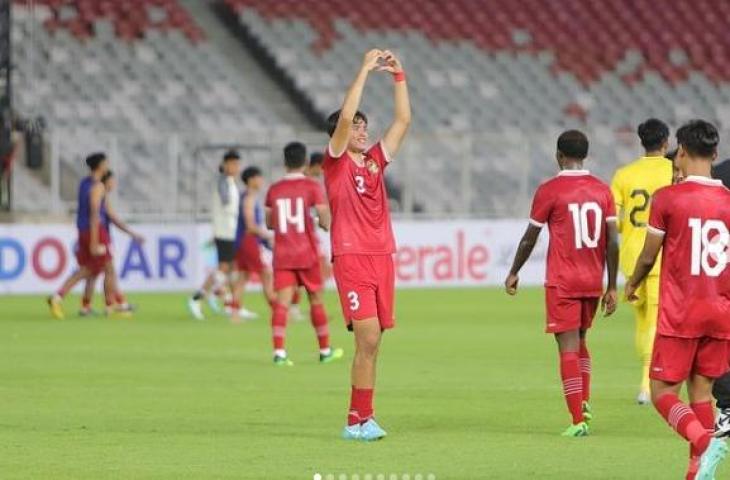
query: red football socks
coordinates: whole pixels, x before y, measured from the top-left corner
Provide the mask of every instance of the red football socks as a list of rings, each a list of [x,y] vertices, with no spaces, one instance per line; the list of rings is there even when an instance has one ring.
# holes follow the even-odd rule
[[[580,343],[579,358],[579,362],[582,380],[582,387],[583,395],[582,400],[586,402],[590,401],[590,394],[591,374],[592,366],[590,353],[587,347],[585,339],[581,339]]]
[[[272,326],[273,346],[275,350],[283,350],[284,348],[286,327],[288,313],[288,309],[283,305],[277,303],[273,305],[272,317],[271,322]]]
[[[582,381],[579,363],[579,354],[576,352],[564,352],[560,354],[560,371],[566,403],[574,425],[584,421],[582,409],[583,394]]]
[[[357,388],[353,386],[351,392],[351,397],[350,408],[348,416],[348,425],[353,425],[365,422],[373,416],[373,397],[374,389],[365,389]]]
[[[701,456],[707,448],[711,440],[711,436],[705,426],[701,423],[693,409],[681,402],[678,396],[672,393],[668,393],[663,395],[655,401],[654,405],[657,410],[675,431],[691,443],[694,452],[697,456]],[[700,407],[701,412],[705,407]],[[701,414],[705,417],[705,413]]]
[[[311,322],[317,336],[320,350],[323,350],[329,348],[329,334],[327,314],[323,305],[319,304],[320,305],[312,305],[310,310]]]

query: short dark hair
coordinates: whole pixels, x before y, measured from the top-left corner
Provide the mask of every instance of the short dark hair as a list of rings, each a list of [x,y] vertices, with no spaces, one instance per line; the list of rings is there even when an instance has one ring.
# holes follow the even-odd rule
[[[102,183],[104,183],[114,176],[114,174],[112,170],[108,170],[102,177],[101,179]]]
[[[678,149],[676,148],[673,149],[669,151],[665,154],[665,158],[673,162],[675,160],[677,153]]]
[[[302,168],[306,164],[307,156],[306,146],[300,142],[290,142],[284,148],[284,163],[287,168],[294,169]]]
[[[262,171],[259,167],[255,166],[249,166],[242,171],[241,178],[244,184],[247,184],[250,179],[257,177],[262,175]]]
[[[645,150],[652,151],[659,149],[662,145],[669,137],[669,129],[666,123],[656,118],[650,118],[638,126],[637,133]]]
[[[309,166],[313,166],[320,165],[323,163],[324,158],[324,154],[321,152],[314,152],[310,155]]]
[[[107,158],[105,153],[101,152],[93,153],[86,157],[85,161],[87,166],[93,171],[97,170],[100,164]]]
[[[676,133],[677,143],[683,147],[690,155],[702,157],[712,157],[716,152],[719,141],[719,134],[716,128],[712,123],[700,119],[690,121],[678,129]]]
[[[558,137],[557,144],[557,150],[565,156],[571,158],[581,160],[586,159],[588,152],[589,144],[587,136],[583,132],[576,130],[569,130],[564,132]]]
[[[332,136],[337,126],[341,112],[341,110],[338,110],[329,115],[327,122],[327,131],[329,136]],[[367,117],[364,113],[357,110],[353,118],[353,122],[360,120],[367,125],[368,121]]]
[[[240,155],[238,151],[232,149],[225,152],[223,158],[223,162],[225,162],[233,160],[240,160]]]

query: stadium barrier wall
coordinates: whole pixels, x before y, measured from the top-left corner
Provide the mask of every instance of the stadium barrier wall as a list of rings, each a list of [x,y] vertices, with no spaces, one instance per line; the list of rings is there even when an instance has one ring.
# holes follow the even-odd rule
[[[517,244],[527,224],[525,220],[395,221],[394,225],[398,246],[395,258],[398,286],[408,288],[500,286],[506,276]],[[191,290],[199,286],[217,259],[211,241],[211,229],[207,224],[138,224],[133,227],[146,238],[142,245],[132,243],[127,235],[119,232],[113,232],[113,254],[122,289],[126,292]],[[47,293],[53,291],[76,267],[75,255],[76,229],[71,225],[41,225],[9,224],[0,226],[0,294],[23,293]],[[544,232],[532,258],[521,272],[521,285],[541,285],[543,281],[547,236]],[[323,252],[327,255],[329,239],[322,235]]]

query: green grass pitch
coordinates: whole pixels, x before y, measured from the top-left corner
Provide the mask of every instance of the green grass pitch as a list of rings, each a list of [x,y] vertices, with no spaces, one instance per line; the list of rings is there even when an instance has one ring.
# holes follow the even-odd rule
[[[282,370],[271,365],[268,315],[258,294],[250,294],[248,306],[266,317],[235,327],[219,316],[200,323],[187,319],[184,294],[131,295],[140,308],[133,320],[74,317],[78,298],[66,300],[67,320],[51,321],[41,296],[0,296],[0,475],[1,479],[313,479],[318,472],[323,480],[435,479],[683,479],[688,448],[651,408],[634,405],[639,370],[633,351],[633,328],[629,309],[624,304],[615,318],[597,320],[590,337],[594,366],[593,403],[596,418],[589,439],[566,439],[558,436],[569,422],[560,389],[554,340],[543,332],[542,291],[525,289],[514,300],[493,289],[400,291],[398,295],[398,328],[385,335],[379,368],[375,411],[390,437],[373,444],[349,443],[339,439],[349,400],[349,367],[353,341],[344,329],[334,293],[327,294],[333,344],[347,349],[343,363],[318,365],[314,334],[308,322],[290,323],[287,347],[296,367]],[[730,470],[724,465],[717,477],[722,479]]]

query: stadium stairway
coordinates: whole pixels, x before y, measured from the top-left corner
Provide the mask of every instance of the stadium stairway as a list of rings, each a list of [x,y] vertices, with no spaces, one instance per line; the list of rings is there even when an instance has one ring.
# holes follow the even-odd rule
[[[187,9],[205,33],[208,40],[216,46],[230,63],[238,70],[241,75],[246,77],[248,82],[256,86],[256,92],[260,97],[284,123],[299,131],[313,130],[311,124],[300,111],[292,103],[272,79],[259,62],[254,59],[250,51],[242,46],[238,38],[227,28],[223,25],[215,12],[217,0],[179,0]]]

